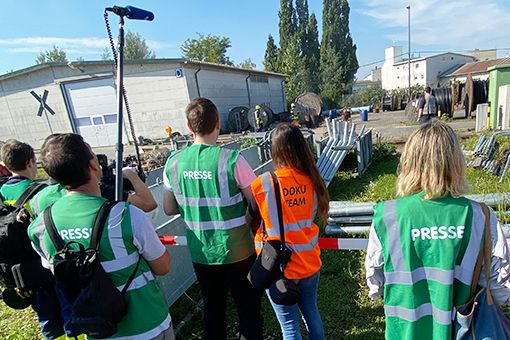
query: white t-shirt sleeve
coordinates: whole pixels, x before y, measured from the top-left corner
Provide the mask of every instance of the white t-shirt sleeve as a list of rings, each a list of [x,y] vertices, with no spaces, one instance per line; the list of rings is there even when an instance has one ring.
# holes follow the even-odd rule
[[[163,186],[164,190],[172,192],[172,190],[169,179],[166,172],[166,166],[163,171]]]
[[[382,299],[384,286],[384,276],[383,263],[384,265],[383,249],[372,224],[370,231],[367,252],[365,261],[366,279],[367,285],[369,289],[369,297],[372,299]]]
[[[501,226],[495,214],[492,209],[489,209],[490,215],[491,243],[491,266],[489,282],[489,287],[492,295],[495,301],[498,305],[506,305],[510,304],[510,254],[509,245]],[[486,286],[484,263],[482,261],[482,268],[478,284],[482,287]]]
[[[140,254],[148,261],[154,260],[162,256],[166,250],[165,246],[161,242],[155,231],[153,226],[149,219],[142,210],[132,205],[129,205],[131,218],[131,222],[133,234],[133,243],[138,249]]]
[[[234,170],[234,175],[236,179],[238,188],[243,189],[247,188],[256,178],[256,176],[253,170],[246,160],[242,155],[239,155],[236,162]]]

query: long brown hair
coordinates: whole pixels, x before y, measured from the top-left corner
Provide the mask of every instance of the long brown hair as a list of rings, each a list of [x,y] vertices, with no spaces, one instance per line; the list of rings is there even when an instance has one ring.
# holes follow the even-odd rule
[[[317,196],[318,206],[318,215],[321,220],[325,221],[328,217],[329,203],[329,194],[323,180],[315,163],[314,158],[309,147],[304,138],[299,128],[286,123],[280,123],[274,130],[272,134],[272,158],[274,166],[277,169],[286,166],[293,168],[299,172],[310,177],[314,185],[315,192]]]

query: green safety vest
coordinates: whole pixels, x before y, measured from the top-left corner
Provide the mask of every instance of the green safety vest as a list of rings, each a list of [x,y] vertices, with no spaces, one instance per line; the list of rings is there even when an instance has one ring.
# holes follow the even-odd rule
[[[59,184],[53,184],[43,189],[34,196],[29,202],[30,207],[32,212],[33,212],[34,216],[37,216],[43,212],[47,207],[51,205],[59,199],[67,194],[68,191]]]
[[[34,181],[29,179],[24,179],[20,181],[12,184],[3,184],[0,188],[0,195],[3,201],[7,205],[13,205],[16,201],[24,192]]]
[[[168,308],[147,262],[142,259],[134,279],[124,295],[128,306],[128,312],[118,325],[118,331],[112,338],[130,337],[130,339],[142,339],[154,337],[159,334],[162,330],[153,333],[158,327],[169,320]],[[121,290],[134,270],[139,257],[138,250],[134,244],[129,206],[128,202],[119,202],[112,208],[107,225],[104,229],[100,242],[99,258],[103,267],[117,288]],[[87,247],[90,243],[91,231],[97,212],[106,199],[95,196],[83,194],[74,194],[65,196],[57,201],[52,207],[52,215],[56,227],[64,242],[72,240],[80,243]],[[51,263],[56,251],[54,246],[45,229],[43,213],[29,227],[29,236],[36,247],[42,250]],[[113,228],[120,224],[122,228]]]
[[[384,264],[384,305],[386,320],[386,339],[452,339],[452,318],[455,306],[466,303],[470,297],[470,287],[475,265],[480,249],[483,236],[485,218],[479,204],[463,197],[454,198],[449,195],[435,200],[426,200],[422,198],[423,192],[396,200],[380,203],[375,206],[373,224],[383,250]]]
[[[238,262],[254,254],[253,236],[245,221],[246,205],[241,191],[238,187],[234,174],[234,168],[240,152],[220,147],[200,144],[196,144],[171,154],[166,164],[165,172],[179,207],[180,213],[187,225],[186,237],[193,262],[203,264],[225,264]]]

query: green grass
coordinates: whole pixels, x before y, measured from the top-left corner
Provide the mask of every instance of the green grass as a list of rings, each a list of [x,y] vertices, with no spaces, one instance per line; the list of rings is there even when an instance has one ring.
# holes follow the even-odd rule
[[[0,339],[19,340],[42,340],[43,338],[40,332],[36,314],[31,308],[29,308],[22,310],[15,310],[6,306],[3,301],[0,301]]]
[[[318,304],[322,316],[327,339],[344,339],[375,340],[384,338],[384,314],[381,302],[370,301],[364,278],[364,251],[343,251],[325,250],[321,256],[323,263],[319,285]],[[384,144],[375,146],[374,159],[367,172],[360,178],[356,175],[356,158],[352,154],[347,157],[341,168],[329,186],[331,200],[371,201],[377,202],[395,197],[395,187],[399,157],[392,146]],[[181,321],[189,315],[193,315],[180,330],[177,339],[203,339],[201,321],[203,312],[196,306],[200,298],[200,291],[196,283],[169,309],[174,322],[174,327],[178,327]],[[35,315],[30,309],[15,311],[8,308],[0,301],[0,339],[40,339],[37,322]],[[471,193],[482,193],[510,191],[510,175],[501,185],[496,177],[478,169],[467,169],[467,176],[472,188]],[[264,295],[262,306],[265,339],[280,339],[281,335],[278,322],[266,297]],[[229,298],[227,314],[229,338],[236,338],[238,319],[233,302]],[[468,140],[473,146],[479,138],[473,138],[474,143]]]

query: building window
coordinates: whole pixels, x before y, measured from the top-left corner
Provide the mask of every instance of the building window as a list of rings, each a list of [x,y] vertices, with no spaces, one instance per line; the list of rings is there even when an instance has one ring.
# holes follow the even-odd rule
[[[452,55],[451,60],[454,60],[454,57]]]
[[[398,70],[401,68],[397,67],[397,71]]]
[[[417,80],[419,78],[416,76],[414,76],[414,80]]]
[[[419,68],[419,64],[417,64],[419,63],[415,64],[415,68]]]
[[[397,76],[397,80],[398,79],[401,77]]]
[[[268,78],[267,76],[251,75],[250,77],[250,81],[256,83],[268,83]]]
[[[424,79],[424,75],[422,73],[421,75],[421,79]]]

